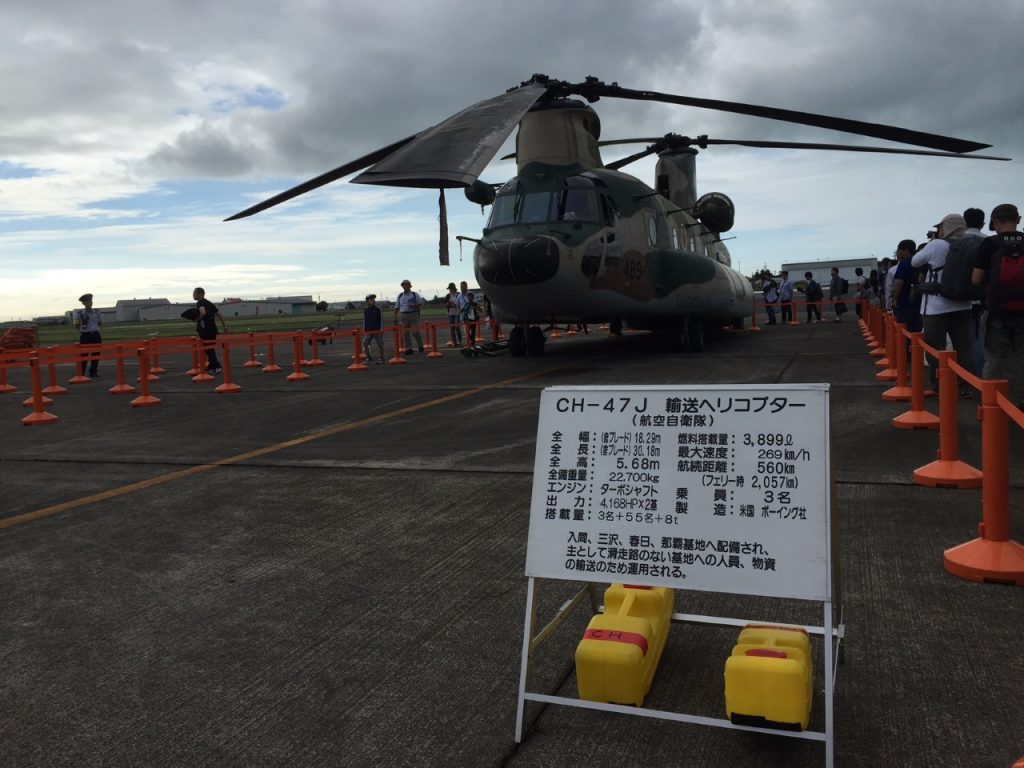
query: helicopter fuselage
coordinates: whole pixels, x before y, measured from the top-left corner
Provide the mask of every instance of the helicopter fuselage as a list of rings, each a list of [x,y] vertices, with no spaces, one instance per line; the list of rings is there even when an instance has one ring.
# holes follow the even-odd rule
[[[718,235],[692,216],[634,177],[605,168],[585,169],[578,164],[554,165],[536,162],[525,165],[517,177],[499,189],[489,221],[474,252],[474,272],[498,319],[507,322],[602,322],[620,320],[635,328],[675,329],[689,319],[732,321],[751,315],[753,298],[750,282],[730,267],[728,252]]]

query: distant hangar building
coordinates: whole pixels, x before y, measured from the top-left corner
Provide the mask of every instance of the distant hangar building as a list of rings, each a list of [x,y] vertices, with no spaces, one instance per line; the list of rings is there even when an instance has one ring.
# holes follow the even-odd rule
[[[840,259],[784,263],[780,266],[782,271],[788,271],[791,280],[795,282],[803,280],[805,272],[811,272],[816,280],[826,288],[831,276],[831,269],[835,266],[838,270],[839,276],[848,280],[852,285],[856,276],[855,269],[861,267],[866,278],[872,270],[878,268],[878,261],[873,257],[864,257],[851,259]]]

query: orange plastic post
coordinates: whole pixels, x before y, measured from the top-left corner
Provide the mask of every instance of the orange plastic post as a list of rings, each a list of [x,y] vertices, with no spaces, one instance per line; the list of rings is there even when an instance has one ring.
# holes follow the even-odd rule
[[[230,353],[230,346],[229,342],[225,341],[221,343],[223,378],[223,382],[213,390],[217,393],[236,393],[241,391],[242,387],[238,384],[232,381]]]
[[[159,348],[160,342],[154,338],[149,341],[149,350],[151,361],[146,361],[149,365],[149,371],[151,375],[150,381],[156,380],[153,376],[157,377],[168,372],[159,364]]]
[[[245,368],[255,368],[262,367],[262,363],[256,359],[256,355],[255,334],[252,332],[248,332],[248,342],[249,358],[244,365]]]
[[[91,382],[92,379],[84,374],[84,368],[86,357],[83,353],[80,343],[75,345],[77,351],[75,357],[75,375],[67,381],[70,384],[83,384]]]
[[[161,400],[150,394],[149,384],[150,380],[149,359],[148,349],[144,347],[137,350],[139,371],[139,378],[141,394],[130,402],[130,407],[145,407],[159,405]]]
[[[365,371],[369,367],[362,362],[362,329],[356,328],[353,333],[354,352],[353,355],[354,362],[348,366],[347,370],[354,372]]]
[[[0,394],[4,394],[16,391],[16,387],[8,383],[8,369],[6,360],[0,360]]]
[[[939,365],[939,435],[940,445],[937,460],[914,471],[913,478],[915,483],[932,487],[961,488],[976,488],[982,486],[982,472],[958,459],[958,376],[949,365],[950,359],[955,360],[957,353],[950,351],[940,351],[938,355]]]
[[[556,325],[552,324],[552,329],[548,336],[548,340],[552,339],[561,338],[561,334]]]
[[[146,352],[146,377],[149,382],[158,381],[160,377],[158,376],[150,364],[150,359],[154,354],[153,350],[156,348],[155,340],[149,338],[144,344],[144,348]],[[142,377],[142,366],[139,367],[140,375]]]
[[[192,367],[184,373],[186,376],[193,377],[199,374],[202,369],[200,362],[198,342],[198,337],[191,337]]]
[[[876,379],[880,381],[895,381],[898,373],[895,367],[897,344],[904,344],[902,333],[905,325],[896,322],[892,316],[887,316],[886,323],[886,356],[876,361],[875,366],[883,369],[876,374]]]
[[[201,340],[196,337],[196,357],[198,372],[192,377],[192,381],[196,383],[202,383],[215,380],[214,378],[208,371],[209,361],[205,351],[216,342],[209,340]]]
[[[437,336],[437,324],[432,322],[429,326],[430,334],[433,343],[429,346],[430,350],[427,354],[427,358],[439,358],[444,356],[438,351]]]
[[[407,362],[402,354],[402,347],[401,330],[399,325],[392,326],[394,337],[394,342],[395,356],[387,362],[391,365],[403,365]]]
[[[897,372],[896,385],[882,393],[882,399],[889,402],[910,400],[913,392],[907,382],[907,367],[905,333],[901,325],[899,328],[897,344],[895,346],[895,367]]]
[[[43,410],[44,401],[49,399],[42,394],[41,376],[39,369],[39,359],[33,355],[29,360],[31,375],[34,411],[22,419],[22,424],[28,426],[52,423],[57,421],[59,417],[47,412]]]
[[[53,405],[53,399],[40,392],[38,400],[33,389],[33,394],[27,398],[22,403],[22,405],[27,408],[35,408],[40,402],[42,406]],[[30,355],[29,362],[30,366],[32,363],[32,359],[38,361],[37,353],[33,351]],[[40,373],[40,380],[41,378],[41,371]]]
[[[122,345],[116,345],[116,355],[117,383],[107,391],[111,394],[127,394],[135,391],[135,387],[126,383],[125,378],[124,349]]]
[[[293,336],[294,372],[290,374],[285,378],[290,381],[298,381],[310,379],[310,375],[301,370],[303,362],[302,355],[302,337],[300,333]]]
[[[47,349],[48,362],[47,360],[48,378],[48,386],[41,391],[47,395],[58,395],[65,394],[69,391],[64,387],[57,384],[56,361],[53,346],[49,346]]]
[[[939,429],[939,417],[925,409],[924,380],[925,375],[924,364],[924,350],[922,344],[923,333],[919,332],[910,334],[911,342],[911,406],[909,410],[892,419],[892,425],[897,428],[906,429]]]
[[[753,332],[759,332],[763,329],[757,325],[757,316],[756,307],[752,310],[751,321],[751,327],[746,330]]]
[[[319,358],[318,351],[318,333],[314,330],[311,334],[311,357],[303,364],[314,367],[324,366],[325,362]]]
[[[267,373],[272,373],[281,371],[283,369],[275,363],[274,340],[272,333],[267,333],[267,365],[262,368],[262,372]]]
[[[983,519],[979,526],[979,538],[944,551],[944,567],[951,573],[967,580],[1006,583],[1024,586],[1024,546],[1010,538],[1009,473],[1009,418],[998,402],[998,394],[1006,395],[1008,385],[1005,380],[983,380],[982,385],[982,403],[980,407],[982,426],[982,458],[983,476],[982,491]]]
[[[431,356],[429,353],[436,350],[436,332],[433,332],[433,328],[437,324],[433,323],[421,322],[420,327],[424,341],[423,349],[428,353],[427,356]]]

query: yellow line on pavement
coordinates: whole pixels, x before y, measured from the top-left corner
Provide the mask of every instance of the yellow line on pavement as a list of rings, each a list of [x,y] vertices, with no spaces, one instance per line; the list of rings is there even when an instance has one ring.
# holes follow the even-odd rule
[[[324,429],[317,432],[209,463],[190,467],[152,478],[7,518],[0,519],[0,529],[51,516],[63,512],[126,495],[217,468],[240,463],[269,454],[344,432],[369,426],[398,417],[498,388],[572,366],[566,364],[466,390],[356,421]]]

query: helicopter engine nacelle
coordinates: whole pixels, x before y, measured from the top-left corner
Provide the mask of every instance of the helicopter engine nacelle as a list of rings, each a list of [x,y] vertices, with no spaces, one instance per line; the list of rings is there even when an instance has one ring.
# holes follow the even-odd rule
[[[695,212],[696,218],[713,232],[720,233],[729,231],[734,223],[735,211],[734,204],[728,196],[722,193],[712,192],[702,196],[696,201]]]
[[[464,194],[469,201],[482,206],[490,205],[494,202],[496,195],[495,190],[493,186],[478,179],[464,189]]]

